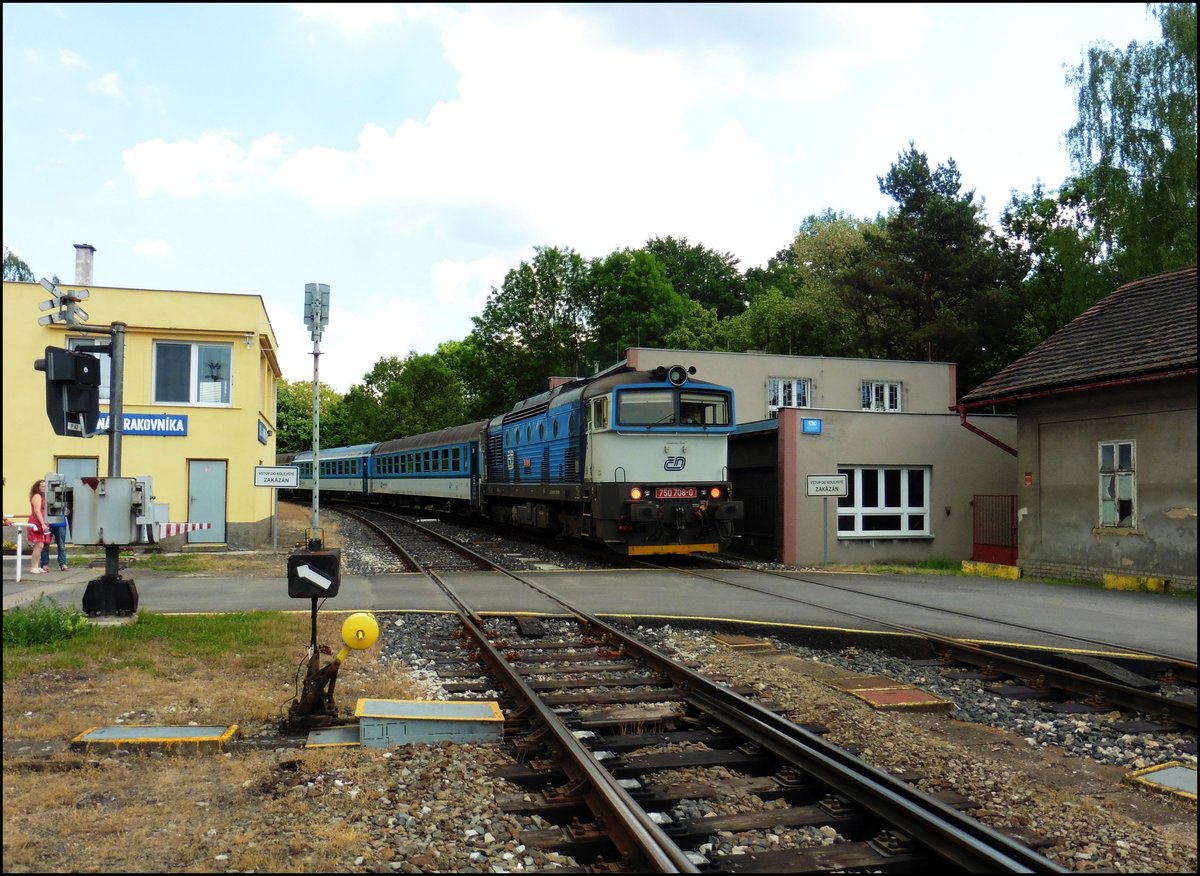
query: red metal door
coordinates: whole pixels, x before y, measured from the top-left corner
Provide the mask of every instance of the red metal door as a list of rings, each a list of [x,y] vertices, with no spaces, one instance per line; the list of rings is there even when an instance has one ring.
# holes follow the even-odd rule
[[[973,560],[1004,565],[1015,565],[1017,560],[1017,536],[1016,495],[976,494],[973,500]]]

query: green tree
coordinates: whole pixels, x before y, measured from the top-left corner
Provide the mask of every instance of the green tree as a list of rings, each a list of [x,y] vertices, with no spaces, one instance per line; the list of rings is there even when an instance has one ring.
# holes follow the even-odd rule
[[[545,391],[550,376],[575,374],[583,362],[583,346],[588,341],[589,319],[586,284],[587,264],[571,248],[537,247],[533,259],[508,272],[501,287],[492,289],[482,315],[472,318],[474,339],[470,344],[476,365],[487,369],[487,379],[498,382],[505,390],[501,395],[509,405],[518,400]]]
[[[36,282],[34,275],[29,266],[14,253],[6,248],[3,263],[3,281],[10,282]]]
[[[686,308],[679,324],[665,334],[662,340],[664,348],[684,350],[729,350],[728,326],[729,320],[719,319],[715,308],[707,307],[697,301],[688,299],[684,302]]]
[[[738,269],[738,259],[730,253],[719,253],[699,245],[689,245],[686,238],[653,238],[642,248],[655,256],[676,292],[715,310],[721,319],[744,311],[746,299],[745,281]]]
[[[286,381],[280,380],[277,384],[277,399],[276,440],[277,452],[281,454],[311,449],[313,425],[313,397],[311,380]],[[342,397],[331,387],[321,382],[320,387],[320,409],[322,425],[321,446],[340,446],[327,440],[324,423]]]
[[[403,367],[398,378],[389,385],[382,397],[383,408],[397,412],[400,431],[388,437],[400,437],[434,431],[467,422],[463,385],[451,363],[437,354],[420,355],[412,351],[403,361]]]
[[[1032,348],[1079,315],[1119,284],[1113,263],[1102,260],[1102,246],[1077,191],[1069,184],[1057,196],[1049,194],[1039,182],[1029,196],[1014,194],[1001,216],[1000,224],[1011,245],[1028,253],[1031,266],[1021,286],[1022,315],[1014,352],[1022,353]]]
[[[1071,160],[1079,175],[1073,186],[1081,193],[1110,258],[1114,259],[1122,282],[1197,262],[1197,28],[1195,3],[1167,3],[1150,7],[1161,25],[1162,41],[1143,45],[1132,41],[1124,52],[1104,43],[1089,47],[1081,63],[1067,74],[1067,83],[1076,89],[1079,120],[1066,134]]]
[[[351,386],[351,394],[347,395],[348,412],[360,418],[365,427],[365,433],[371,436],[369,440],[381,441],[403,435],[398,412],[383,405],[383,399],[388,389],[399,379],[404,367],[403,361],[395,355],[379,359],[364,376],[362,384]],[[359,389],[360,395],[349,396]]]
[[[958,364],[959,390],[972,388],[1013,357],[1019,286],[1026,267],[1022,256],[998,241],[985,223],[972,191],[962,193],[960,176],[953,159],[931,171],[926,157],[911,142],[885,177],[879,178],[880,188],[898,203],[881,228],[864,228],[866,254],[838,285],[843,299],[855,315],[861,347],[866,355],[900,359],[949,361]]]
[[[620,360],[629,346],[660,346],[665,336],[682,322],[687,309],[685,299],[673,289],[656,257],[648,251],[625,249],[592,261],[586,284],[589,292],[592,342],[588,347],[592,359],[604,365]]]
[[[797,289],[796,266],[796,255],[791,244],[770,257],[766,267],[754,267],[747,269],[744,275],[743,283],[747,304],[752,305],[757,296],[772,288],[778,290],[786,297],[792,297]]]

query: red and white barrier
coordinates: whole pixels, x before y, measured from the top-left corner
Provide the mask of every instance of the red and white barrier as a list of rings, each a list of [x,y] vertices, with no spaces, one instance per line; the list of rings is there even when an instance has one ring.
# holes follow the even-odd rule
[[[173,536],[204,529],[208,529],[212,527],[212,523],[167,523],[165,524],[157,524],[158,530],[158,538]]]

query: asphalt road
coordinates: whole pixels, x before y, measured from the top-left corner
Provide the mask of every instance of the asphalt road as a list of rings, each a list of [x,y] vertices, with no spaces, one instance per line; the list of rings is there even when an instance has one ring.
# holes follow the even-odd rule
[[[1196,598],[981,577],[797,572],[785,577],[750,571],[706,573],[707,578],[664,571],[531,571],[526,577],[594,615],[651,618],[683,623],[724,620],[816,633],[850,630],[894,635],[907,626],[965,639],[1099,651],[1146,651],[1197,660],[1197,605]],[[123,574],[136,582],[140,612],[183,613],[264,610],[311,611],[311,600],[288,598],[285,578],[260,577],[224,578],[139,571]],[[452,605],[422,574],[344,577],[338,595],[322,604],[323,611],[448,611]],[[459,572],[443,576],[472,607],[484,613],[557,613],[562,609],[550,599],[496,572]],[[79,607],[88,581],[98,576],[98,570],[76,569],[14,579],[12,559],[4,564],[3,609],[45,597]]]

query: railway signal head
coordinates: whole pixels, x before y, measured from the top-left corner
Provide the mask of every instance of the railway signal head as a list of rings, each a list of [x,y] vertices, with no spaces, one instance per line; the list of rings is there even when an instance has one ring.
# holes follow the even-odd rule
[[[35,360],[34,369],[45,372],[47,414],[55,434],[76,437],[90,437],[95,434],[99,416],[100,362],[98,358],[83,352],[47,346],[45,358]]]

